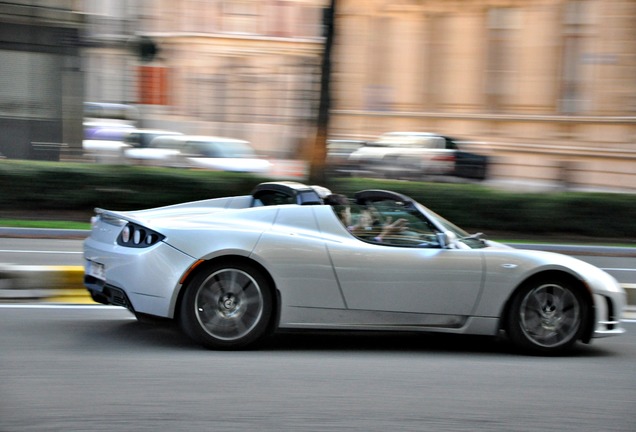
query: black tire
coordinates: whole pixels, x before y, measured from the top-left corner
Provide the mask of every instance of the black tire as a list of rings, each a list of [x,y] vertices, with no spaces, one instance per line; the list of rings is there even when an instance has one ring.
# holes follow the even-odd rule
[[[543,278],[524,285],[516,294],[508,311],[507,324],[507,332],[513,344],[525,351],[532,353],[550,355],[563,353],[572,347],[581,337],[588,314],[586,302],[580,292],[567,280],[551,278]]]
[[[182,330],[193,339],[207,348],[216,349],[242,349],[254,344],[262,338],[266,332],[272,313],[272,293],[268,281],[257,269],[250,265],[222,263],[208,266],[200,271],[186,286],[180,310],[179,319]]]

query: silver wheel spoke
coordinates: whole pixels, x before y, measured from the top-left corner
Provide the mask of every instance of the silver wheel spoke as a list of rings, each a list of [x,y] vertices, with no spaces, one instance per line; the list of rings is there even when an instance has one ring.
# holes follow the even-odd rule
[[[200,299],[201,305],[199,306],[210,305],[216,303],[216,297],[211,287],[207,287],[203,289],[202,288],[201,295],[201,301]]]
[[[200,286],[195,299],[195,310],[197,319],[205,331],[215,338],[229,341],[238,339],[248,334],[258,324],[263,312],[263,296],[260,285],[247,273],[238,269],[227,268],[220,270],[213,274]]]
[[[519,316],[522,331],[532,343],[545,347],[555,347],[570,340],[577,334],[580,324],[580,305],[574,294],[568,289],[556,284],[546,284],[537,287],[526,294],[522,301]]]

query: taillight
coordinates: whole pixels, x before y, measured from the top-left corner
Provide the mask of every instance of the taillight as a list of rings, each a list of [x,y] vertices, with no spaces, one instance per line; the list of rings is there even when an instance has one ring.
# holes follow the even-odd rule
[[[117,239],[117,245],[136,248],[143,248],[152,246],[165,238],[165,236],[141,226],[133,223],[128,223],[122,230]]]

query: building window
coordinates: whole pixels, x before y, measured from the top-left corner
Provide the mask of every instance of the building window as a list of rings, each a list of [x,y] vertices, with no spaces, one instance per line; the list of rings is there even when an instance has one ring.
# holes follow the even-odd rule
[[[559,109],[562,114],[578,114],[583,112],[585,103],[583,66],[585,47],[591,22],[590,3],[586,0],[576,0],[567,2],[564,15],[564,28],[562,82]]]
[[[62,62],[62,57],[53,54],[28,52],[8,50],[0,50],[0,86],[2,93],[0,100],[0,117],[29,118],[42,119],[40,118],[57,119],[61,117],[61,90],[60,73]]]
[[[251,0],[226,0],[223,4],[223,23],[224,31],[230,33],[253,34],[258,34],[260,17],[259,10],[259,3]]]
[[[506,106],[514,102],[514,90],[517,78],[517,62],[519,45],[517,39],[520,23],[521,13],[518,9],[506,8],[493,8],[488,11],[488,52],[486,78],[486,105],[488,110],[492,112],[505,112]]]
[[[392,65],[390,56],[392,51],[391,43],[392,39],[392,35],[391,28],[392,22],[391,18],[385,17],[372,17],[370,23],[371,31],[369,37],[368,73],[367,86],[365,92],[365,104],[367,109],[378,111],[391,109],[393,96],[393,89],[390,83],[392,71]]]
[[[443,104],[443,88],[445,81],[446,71],[448,67],[450,50],[448,36],[449,20],[448,16],[439,14],[433,14],[427,21],[427,35],[428,45],[427,54],[425,58],[427,70],[427,78],[424,97],[424,104],[426,109],[437,109]]]

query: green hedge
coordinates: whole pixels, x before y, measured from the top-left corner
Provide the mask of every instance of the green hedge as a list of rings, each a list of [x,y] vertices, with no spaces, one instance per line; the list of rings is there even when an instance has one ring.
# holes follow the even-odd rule
[[[159,206],[194,200],[245,193],[253,188],[256,179],[252,176],[243,174],[163,168],[71,163],[0,161],[0,193],[3,197],[0,209],[7,210],[19,209],[28,210],[91,210],[95,207],[101,207],[117,210],[128,210]]]
[[[42,210],[91,211],[95,206],[116,210],[134,210],[208,198],[246,194],[257,184],[268,179],[244,174],[162,168],[2,160],[0,164],[0,210],[28,212]],[[427,183],[351,178],[331,179],[326,186],[334,191],[352,196],[354,192],[363,189],[389,189],[410,196],[458,225],[473,231],[537,234],[561,234],[613,238],[629,241],[636,239],[636,196],[628,194],[557,192],[547,193],[516,193],[494,190],[479,185]]]
[[[636,196],[629,194],[568,192],[528,193],[506,192],[478,185],[380,181],[365,179],[350,179],[338,183],[339,190],[349,194],[364,188],[383,188],[402,193],[415,199],[429,208],[460,226],[475,231],[505,231],[530,234],[565,234],[597,237],[620,238],[629,242],[636,241]]]

